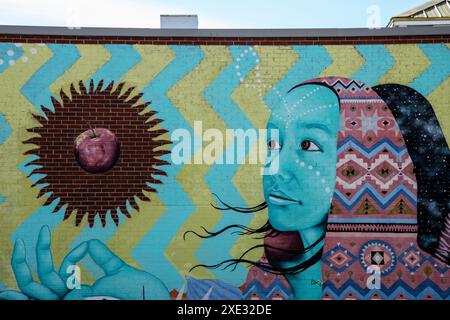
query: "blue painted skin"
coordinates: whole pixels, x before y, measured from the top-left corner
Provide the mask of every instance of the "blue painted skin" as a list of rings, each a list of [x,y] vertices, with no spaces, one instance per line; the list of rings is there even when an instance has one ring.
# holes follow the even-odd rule
[[[339,99],[331,89],[318,85],[311,84],[300,86],[291,91],[272,114],[267,124],[269,153],[266,166],[270,166],[278,159],[278,169],[270,175],[263,176],[263,183],[264,195],[268,206],[269,222],[276,229],[280,231],[298,231],[303,242],[305,248],[316,242],[326,232],[326,224],[334,189],[336,171],[337,141],[339,122]],[[294,290],[295,299],[320,299],[322,294],[321,286],[316,284],[322,280],[321,261],[297,275],[288,275],[287,279]],[[279,263],[282,268],[292,267],[312,257],[323,245],[323,239],[314,249],[289,262]],[[278,138],[273,139],[270,135],[272,129],[278,130]]]
[[[264,195],[268,205],[270,224],[279,231],[299,231],[305,248],[315,242],[325,232],[327,217],[334,189],[336,160],[336,150],[339,119],[339,101],[334,92],[323,86],[310,84],[298,87],[289,93],[286,98],[269,118],[267,129],[278,129],[278,138],[268,136],[269,153],[266,165],[271,166],[277,158],[280,167],[271,175],[265,175],[263,181]],[[38,274],[41,283],[35,282],[25,256],[25,246],[21,239],[16,240],[11,264],[20,291],[9,290],[0,292],[0,299],[16,300],[35,299],[49,300],[56,299],[117,299],[140,300],[171,299],[168,290],[162,281],[149,273],[129,266],[101,242],[97,240],[84,241],[66,255],[57,273],[51,254],[51,235],[48,227],[44,226],[40,231],[36,248]],[[75,265],[88,254],[91,256],[94,262],[102,268],[105,274],[91,286],[84,285],[78,290],[69,290],[65,284],[69,276],[66,272],[68,266]],[[320,299],[322,294],[321,287],[313,283],[322,279],[320,261],[300,274],[286,276],[297,299]],[[323,246],[323,241],[311,251],[292,261],[281,263],[281,267],[290,267],[307,260]]]
[[[54,265],[51,253],[51,235],[48,227],[44,226],[40,231],[36,248],[37,265],[38,273],[41,283],[34,282],[30,268],[25,258],[25,247],[22,240],[16,240],[11,263],[20,292],[9,290],[0,292],[0,299],[9,300],[26,300],[30,299],[49,300],[83,300],[106,299],[111,300],[115,299],[124,300],[169,300],[170,296],[168,290],[160,280],[147,272],[139,270],[128,265],[98,240],[92,240],[82,243],[66,255],[57,273]],[[92,286],[82,285],[80,289],[69,290],[66,285],[67,280],[70,275],[66,272],[69,265],[75,265],[84,258],[88,253],[96,264],[101,267],[105,275],[96,281]]]

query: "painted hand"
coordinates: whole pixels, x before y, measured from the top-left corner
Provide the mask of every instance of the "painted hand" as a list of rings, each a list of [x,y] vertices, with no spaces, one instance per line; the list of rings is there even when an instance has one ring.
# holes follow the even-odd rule
[[[48,227],[44,226],[40,231],[36,248],[37,267],[40,283],[33,281],[31,270],[26,260],[25,245],[21,239],[16,240],[11,264],[20,291],[9,290],[0,292],[0,299],[9,300],[23,300],[32,299],[47,300],[70,299],[82,300],[109,299],[142,300],[171,299],[168,291],[164,284],[156,277],[148,273],[129,266],[101,242],[97,240],[92,240],[80,244],[65,257],[57,273],[55,269],[51,253],[51,235]],[[78,289],[69,290],[66,284],[69,276],[67,269],[70,265],[75,265],[89,253],[92,258],[102,269],[106,274],[91,286],[83,285]]]
[[[0,299],[7,300],[26,300],[30,299],[49,300],[55,300],[64,298],[69,291],[66,285],[66,281],[69,276],[66,272],[67,268],[71,265],[76,265],[86,254],[88,250],[88,243],[82,243],[71,251],[64,259],[60,267],[59,272],[56,272],[51,253],[51,235],[48,226],[43,226],[40,231],[36,247],[37,269],[39,278],[42,283],[34,282],[31,270],[26,260],[25,244],[21,239],[17,239],[15,243],[11,264],[20,291],[9,290],[0,292]]]
[[[135,268],[128,265],[116,255],[104,244],[97,240],[90,240],[88,243],[88,252],[97,265],[101,267],[105,274],[105,276],[97,280],[91,287],[87,286],[83,286],[80,290],[72,290],[66,297],[66,299],[87,299],[91,300],[98,299],[142,300],[171,300],[168,290],[163,283],[156,277],[144,271]]]

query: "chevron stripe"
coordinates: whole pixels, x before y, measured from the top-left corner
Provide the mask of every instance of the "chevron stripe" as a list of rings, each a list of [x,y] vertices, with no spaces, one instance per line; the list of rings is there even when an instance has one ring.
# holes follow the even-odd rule
[[[0,43],[0,62],[1,60],[0,69],[0,73],[1,73],[16,63],[20,63],[22,61],[18,60],[23,56],[24,52],[22,48],[21,49],[21,44],[5,43]],[[12,56],[8,55],[12,52]],[[13,61],[12,65],[9,61]]]
[[[407,150],[405,145],[399,146],[394,145],[389,139],[385,138],[378,141],[370,147],[367,147],[358,142],[354,137],[349,136],[338,143],[338,153],[344,152],[347,148],[352,148],[360,152],[363,156],[367,158],[371,158],[384,149],[386,149],[393,153],[398,159],[402,158],[404,154]]]
[[[0,145],[1,145],[7,140],[10,135],[12,130],[3,114],[0,111]]]
[[[151,194],[151,202],[142,202],[138,212],[132,211],[132,219],[126,219],[115,234],[107,244],[114,252],[129,264],[138,268],[144,268],[136,262],[132,256],[133,250],[145,236],[155,223],[167,209],[166,204],[163,202],[158,194]],[[141,56],[141,61],[132,68],[124,75],[120,81],[124,81],[129,86],[135,86],[137,91],[143,92],[144,96],[143,101],[150,101],[154,98],[145,88],[174,59],[174,55],[168,46],[150,46],[138,45],[134,47]],[[159,192],[164,185],[157,187]],[[152,104],[151,108],[156,109]],[[167,157],[165,160],[171,161]]]
[[[106,63],[110,60],[111,56],[110,52],[100,45],[84,45],[80,44],[75,46],[79,52],[80,58],[56,80],[49,86],[52,95],[59,96],[59,92],[62,88],[66,94],[70,97],[70,90],[69,90],[71,83],[74,83],[75,88],[78,88],[78,82],[81,80],[88,80]]]
[[[440,125],[447,142],[447,146],[450,146],[450,114],[448,111],[450,107],[448,99],[448,92],[450,92],[450,78],[445,81],[437,88],[427,97],[432,106]]]
[[[407,168],[413,161],[408,157],[403,160],[399,159],[399,160],[392,159],[388,154],[381,154],[371,162],[370,166],[363,159],[358,157],[354,153],[348,154],[338,160],[336,166],[337,168],[341,168],[344,164],[351,160],[356,163],[367,171],[370,171],[369,167],[375,168],[379,165],[385,162],[389,164],[394,168],[398,169],[400,171],[386,182],[380,179],[375,175],[364,175],[350,182],[347,181],[338,176],[336,178],[337,183],[342,186],[346,189],[356,189],[362,184],[371,181],[381,187],[381,189],[389,189],[391,186],[393,184],[400,179],[399,173],[403,172],[399,168]],[[401,178],[407,181],[415,190],[417,187],[417,183],[411,179],[408,175],[405,175]]]
[[[394,61],[388,50],[386,49],[384,45],[359,45],[355,47],[363,58],[365,62],[361,69],[354,73],[351,78],[365,83],[368,85],[372,86],[376,85],[382,76],[394,65]]]
[[[333,62],[330,66],[321,73],[321,76],[331,76],[329,75],[344,77],[350,77],[360,69],[364,64],[364,60],[357,50],[352,46],[339,46],[334,45],[330,46],[325,46]]]
[[[145,237],[148,232],[167,210],[167,208],[157,195],[153,194],[151,196],[151,202],[139,202],[139,213],[133,210],[132,215],[132,219],[126,219],[116,233],[107,244],[109,248],[130,265],[140,269],[145,268],[137,263],[131,254],[135,248],[141,241]],[[153,261],[152,256],[147,252],[146,258],[152,263]],[[159,243],[152,243],[151,246],[159,245]]]
[[[184,166],[180,171],[177,177],[196,206],[196,210],[184,224],[170,244],[167,251],[171,251],[176,247],[180,251],[172,260],[179,270],[185,270],[199,263],[212,263],[209,261],[200,261],[196,253],[201,242],[197,237],[191,237],[186,241],[181,240],[184,233],[189,230],[199,230],[200,225],[210,230],[217,224],[220,218],[220,213],[210,207],[210,204],[213,200],[210,189],[205,180],[205,176],[211,167],[206,164],[197,164],[190,166]],[[203,130],[213,128],[225,133],[226,125],[211,108],[202,94],[209,83],[213,81],[226,65],[226,61],[218,61],[213,57],[227,55],[226,47],[210,46],[200,47],[206,57],[199,66],[176,84],[168,94],[178,109],[192,127],[194,121],[201,119],[203,124]],[[195,278],[210,278],[211,274],[207,269],[199,268],[193,271]],[[200,149],[194,157],[194,159],[201,156],[203,150]],[[194,105],[196,110],[191,110]],[[215,155],[216,160],[219,155]]]
[[[291,87],[308,79],[316,77],[332,62],[328,53],[324,47],[314,46],[294,46],[288,48],[280,48],[284,51],[281,55],[282,60],[270,61],[274,57],[260,52],[261,62],[265,64],[264,73],[270,73],[269,79],[276,82],[275,86],[270,82],[266,80],[267,84],[264,99],[265,105],[271,110],[277,107],[280,101],[279,95],[284,95]],[[258,186],[256,190],[260,190],[260,185],[262,184],[262,177],[260,174],[260,167],[252,165],[241,165],[233,179],[247,204],[254,205],[259,201],[264,202],[263,197],[260,191],[255,194],[255,186]],[[244,251],[256,244],[260,244],[260,241],[245,237],[241,237],[236,243],[232,250],[233,257],[237,257]],[[267,219],[267,212],[263,211],[255,215],[249,226],[255,228],[264,224]],[[248,258],[255,260],[260,258],[262,249],[249,254]],[[257,128],[266,128],[267,117],[257,122]],[[241,108],[246,108],[251,102],[241,103]],[[259,177],[249,185],[249,177]],[[245,102],[245,92],[244,90],[242,96]],[[255,152],[256,146],[254,148],[251,152]],[[273,74],[273,70],[279,70]],[[250,117],[254,116],[248,113]]]
[[[388,207],[394,200],[398,198],[400,194],[404,195],[410,203],[416,203],[415,196],[407,188],[402,185],[398,185],[394,190],[390,192],[386,198],[382,197],[371,185],[366,184],[357,191],[350,201],[336,189],[335,192],[335,196],[340,200],[339,203],[343,204],[347,210],[352,210],[359,202],[363,197],[367,197],[369,195],[375,202],[379,206],[384,209]]]
[[[450,50],[445,44],[422,44],[417,46],[424,52],[431,64],[427,70],[425,71],[409,85],[426,97],[445,80],[450,76]]]
[[[110,53],[110,59],[98,69],[92,78],[96,84],[101,80],[103,80],[107,83],[111,81],[118,81],[135,65],[140,61],[140,56],[133,46],[127,45],[105,45],[105,47]],[[71,243],[70,248],[75,248],[78,244],[91,239],[97,239],[106,243],[111,239],[118,230],[124,221],[125,218],[121,215],[119,215],[120,220],[118,226],[116,226],[111,217],[108,213],[106,227],[102,226],[99,216],[96,216],[96,219],[94,227],[84,226],[81,232]],[[102,276],[103,272],[89,257],[86,257],[82,263],[88,273],[94,278],[98,278]]]
[[[449,299],[450,289],[443,290],[432,281],[428,279],[424,281],[418,286],[415,288],[411,288],[407,283],[400,279],[397,280],[393,285],[388,288],[383,284],[381,284],[381,289],[377,290],[374,289],[362,288],[353,280],[349,279],[337,289],[331,281],[325,281],[324,284],[323,295],[329,295],[334,299],[345,299],[350,292],[356,298],[360,300],[366,300],[372,297],[376,292],[382,299],[389,300],[395,299],[402,293],[406,298],[414,300],[421,300],[427,297],[425,295],[431,294],[437,300]]]
[[[280,47],[266,47],[262,46],[255,47],[256,51],[248,55],[243,55],[251,59],[253,54],[257,55],[253,60],[258,62],[253,71],[246,77],[244,82],[233,92],[232,97],[242,112],[246,114],[256,129],[261,129],[265,128],[269,115],[269,108],[264,102],[264,98],[267,93],[280,78],[279,73],[285,73],[286,65],[291,66],[298,56],[291,50],[285,51],[284,60],[272,54],[279,53]],[[255,193],[258,199],[262,183],[260,171],[260,165],[251,165],[247,164],[239,166],[238,170],[232,178],[232,181],[238,191],[245,200],[244,206],[252,206],[255,201]],[[242,253],[255,244],[260,244],[260,241],[246,237],[240,237],[234,244],[230,252],[232,257],[236,258],[242,255]],[[245,225],[253,226],[262,224],[261,218],[264,219],[264,215],[254,215],[248,217]],[[228,202],[237,205],[243,204],[241,198],[227,199]],[[249,147],[251,155],[256,155],[259,142]],[[238,215],[236,212],[232,216],[226,215],[228,225],[233,223],[233,216]],[[245,279],[245,274],[241,277],[234,280],[237,285]],[[256,259],[260,258],[261,250],[255,250],[252,254],[257,255]],[[256,177],[256,181],[248,182],[248,176]],[[248,163],[250,155],[244,160]]]
[[[205,97],[213,109],[223,120],[226,124],[228,128],[240,128],[244,129],[253,128],[253,127],[245,113],[240,110],[239,107],[232,98],[232,94],[240,82],[235,70],[236,61],[240,56],[246,47],[236,46],[231,46],[229,49],[229,54],[220,57],[225,60],[228,65],[208,87],[204,93]],[[246,78],[249,74],[256,64],[255,61],[248,59],[243,59],[240,63],[240,72],[242,73],[242,77]]]
[[[92,77],[94,83],[98,83],[100,80],[104,80],[106,84],[112,81],[116,82],[122,78],[129,70],[139,62],[141,57],[138,51],[131,45],[105,45],[104,47],[110,52],[111,56],[110,60],[99,69]]]
[[[382,189],[388,189],[396,182],[401,178],[405,180],[416,190],[416,183],[406,176],[401,176],[397,174],[390,180],[386,183],[379,179],[373,175],[368,176],[366,175],[361,177],[350,183],[339,177],[336,178],[336,182],[345,189],[356,189],[365,183],[369,183],[371,182],[376,184]]]
[[[255,292],[261,300],[270,300],[275,293],[280,293],[285,300],[289,300],[294,299],[292,289],[286,286],[277,278],[272,283],[271,281],[270,286],[266,287],[260,282],[256,279],[252,280],[249,284],[246,284],[245,290],[242,294],[244,300],[250,300]]]
[[[44,207],[37,210],[16,232],[18,235],[23,234],[34,234],[36,239],[40,228],[44,224],[49,225],[51,229],[55,228],[62,220],[63,207],[58,213],[50,214],[53,210],[54,206],[57,202],[53,202],[51,206]],[[88,240],[94,237],[106,242],[117,229],[111,220],[107,228],[101,228],[99,227],[91,229],[85,228],[79,235],[80,229],[77,230],[70,235],[66,235],[66,244],[68,239],[73,239],[74,236],[77,236],[69,247],[73,247],[85,240]],[[62,57],[57,55],[65,55],[65,50],[58,49],[57,54],[42,68],[38,72],[34,74],[32,79],[27,84],[23,90],[26,94],[28,89],[27,85],[31,88],[34,84],[33,80],[39,72],[44,72],[50,80],[54,74],[63,74],[55,67],[60,65],[64,71],[72,64],[61,65]],[[107,71],[112,68],[107,64],[99,70],[107,70],[102,74],[113,76],[120,76],[123,72],[123,67],[121,70],[120,66],[127,66],[127,60],[124,56],[120,56],[121,63],[116,70],[117,74]],[[98,276],[102,275],[99,269],[93,262],[86,259],[83,264],[88,268],[88,273]],[[47,90],[45,98],[49,100],[51,93]],[[57,48],[64,48],[64,46],[58,46]],[[47,69],[52,69],[50,74]],[[60,253],[67,251],[65,250],[61,250]],[[56,57],[59,59],[57,60],[52,60]],[[68,61],[72,61],[72,59],[68,59]],[[75,47],[71,46],[72,50]],[[115,51],[111,53],[114,55]],[[79,80],[80,78],[75,79]]]
[[[70,249],[74,248],[81,243],[93,239],[97,239],[105,243],[109,241],[114,235],[118,229],[123,223],[125,218],[121,215],[119,215],[120,220],[119,222],[119,226],[116,226],[109,214],[108,214],[106,218],[106,227],[102,226],[100,219],[98,215],[95,218],[95,223],[94,227],[90,228],[85,223],[81,232],[70,245]],[[93,278],[97,278],[101,277],[103,273],[101,269],[88,257],[83,260],[83,264],[86,268],[89,273]]]
[[[0,193],[5,197],[5,201],[0,205],[0,214],[9,218],[2,223],[2,231],[0,235],[0,250],[5,257],[10,257],[12,252],[12,244],[10,240],[13,233],[37,208],[41,207],[43,200],[37,198],[38,188],[30,188],[30,180],[17,168],[18,164],[25,162],[27,158],[22,153],[29,149],[21,142],[34,136],[22,129],[36,126],[36,121],[26,115],[36,111],[36,107],[31,104],[30,100],[21,93],[21,89],[25,86],[35,73],[42,69],[52,57],[52,52],[45,47],[38,47],[37,52],[34,45],[23,45],[22,49],[27,53],[32,51],[36,54],[31,54],[26,63],[17,63],[4,71],[0,79],[0,87],[9,94],[0,97],[1,111],[5,116],[12,130],[10,137],[1,147],[3,152],[0,158],[0,177],[7,177],[9,184],[0,184]],[[5,285],[11,288],[16,288],[14,277],[11,272],[9,260],[1,259],[0,267],[5,278]],[[34,251],[34,245],[27,248],[27,254],[31,256]],[[19,109],[24,116],[16,116]],[[12,209],[15,213],[11,214]]]
[[[26,84],[22,87],[21,92],[36,108],[37,110],[41,111],[41,104],[53,112],[54,110],[50,98],[52,94],[49,89],[50,85],[58,78],[72,65],[74,64],[79,57],[79,53],[75,45],[65,45],[51,44],[47,46],[52,51],[52,57],[36,72],[33,75]]]
[[[140,62],[136,64],[122,77],[121,81],[136,87],[136,90],[141,91],[148,86],[151,81],[174,59],[174,55],[168,46],[136,45],[133,47],[141,57]],[[149,96],[143,92],[146,99],[145,101],[151,101],[154,96]]]
[[[37,211],[17,230],[18,234],[34,234],[36,239],[40,228],[44,224],[49,225],[51,229],[55,229],[54,241],[60,246],[62,250],[58,250],[55,256],[55,261],[62,260],[68,249],[86,239],[82,232],[82,228],[73,228],[68,232],[62,234],[57,226],[61,225],[64,208],[55,214],[51,214],[57,201],[48,206],[41,208]],[[77,65],[79,66],[80,61],[76,61],[71,68],[69,64],[63,66],[63,72],[59,72],[58,74],[63,75],[54,81],[60,84],[62,84],[69,79],[69,83],[65,83],[65,86],[69,86],[71,82],[78,82],[83,74],[86,75],[86,67],[76,70]],[[96,50],[95,54],[96,58],[88,60],[98,63],[102,61],[100,57],[102,57],[102,50]],[[89,272],[84,271],[85,280],[90,277]],[[51,92],[48,90],[46,99],[50,99]],[[62,241],[58,242],[58,237],[62,237]],[[88,49],[87,53],[94,53],[94,52]],[[58,85],[52,84],[54,85],[48,86],[54,88]],[[69,76],[76,76],[70,80]],[[47,210],[47,214],[41,211],[43,210]],[[97,268],[97,275],[101,274]],[[65,231],[65,225],[61,228]],[[52,66],[48,67],[46,68],[53,68]],[[35,222],[39,220],[39,224]],[[91,261],[90,265],[94,265]],[[69,71],[68,74],[64,71]],[[64,54],[64,52],[59,53]]]
[[[402,45],[386,45],[386,48],[389,52],[395,61],[395,65],[379,80],[379,83],[394,83],[406,85],[415,79],[429,67],[430,62],[425,55],[422,50],[421,51],[417,45]]]
[[[404,219],[406,218],[396,219],[386,218],[380,219],[379,217],[375,218],[353,218],[355,217],[347,218],[342,218],[338,217],[332,218],[331,217],[328,219],[328,223],[351,224],[356,224],[354,223],[363,224],[417,224],[417,220],[416,218],[412,219]]]
[[[62,261],[69,251],[70,245],[73,241],[80,233],[84,229],[82,229],[87,223],[87,221],[83,221],[78,228],[74,228],[76,216],[77,215],[73,214],[67,220],[63,221],[56,225],[52,231],[52,256],[56,267],[60,265]],[[93,283],[95,279],[93,278],[82,264],[78,264],[81,269],[82,278],[82,282],[89,285]],[[66,239],[64,235],[68,236]],[[51,209],[49,207],[49,212]],[[34,240],[36,241],[36,237]]]
[[[262,86],[261,91],[262,97],[266,97],[271,94],[275,94],[274,85],[279,82],[289,71],[298,59],[297,53],[290,48],[261,46],[256,48],[257,54],[260,61],[259,68],[260,78]],[[262,184],[261,165],[241,165],[232,179],[234,184],[241,195],[245,200],[245,206],[251,206],[263,201],[263,197],[260,191],[260,187]],[[259,79],[253,71],[249,78],[244,80],[244,85],[241,84],[242,94],[235,95],[241,109],[252,119],[252,123],[259,129],[265,128],[269,115],[266,111],[270,108],[261,97],[255,95],[253,101],[246,97],[253,92],[259,95],[259,92],[251,89],[246,88],[245,83],[255,83]],[[236,258],[249,248],[261,243],[261,240],[243,236],[238,239],[231,250],[232,257]],[[268,216],[262,212],[250,216],[251,220],[249,226],[255,228],[264,224]],[[261,257],[262,250],[256,250],[247,257],[256,260]],[[254,144],[251,148],[250,153],[254,155],[258,153],[258,144]],[[234,198],[227,199],[229,203],[240,205],[238,198]],[[265,112],[252,111],[255,106]],[[249,183],[249,177],[256,177],[250,181]],[[245,163],[249,163],[249,155]]]
[[[332,62],[331,58],[327,50],[322,46],[294,46],[290,48],[295,51],[293,52],[290,50],[286,53],[290,60],[294,59],[297,55],[297,60],[282,79],[275,86],[276,90],[269,91],[265,98],[266,105],[272,110],[279,104],[280,100],[276,92],[277,89],[283,96],[287,91],[295,85],[312,78],[318,77]]]
[[[191,200],[180,183],[179,172],[183,166],[172,164],[165,168],[169,178],[163,179],[163,183],[157,191],[162,202],[171,204],[141,241],[136,245],[131,256],[147,271],[166,280],[165,284],[171,289],[179,288],[184,281],[181,277],[173,260],[179,252],[178,247],[169,248],[168,246],[180,228],[190,216],[195,208]],[[143,90],[145,100],[153,100],[152,108],[157,111],[161,119],[166,119],[163,127],[172,132],[180,127],[189,130],[193,137],[193,132],[189,124],[175,106],[172,98],[173,86],[198,66],[203,59],[204,55],[198,47],[184,46],[174,46],[169,48],[165,46],[161,55],[165,55],[171,61]],[[182,238],[178,237],[178,241],[183,242]]]
[[[41,179],[46,175],[41,174],[37,174],[31,175],[31,174],[34,170],[42,167],[43,166],[29,164],[33,161],[39,158],[38,156],[34,155],[32,155],[23,162],[17,166],[17,169],[24,174],[24,175],[29,177],[31,183],[33,184],[40,180]],[[46,184],[39,184],[36,186],[40,189]]]
[[[249,48],[245,46],[231,46],[226,56],[217,58],[227,61],[227,66],[208,88],[206,89],[204,94],[206,99],[214,110],[226,124],[228,128],[237,128],[246,130],[254,127],[232,99],[233,92],[240,82],[240,78],[246,78],[250,73],[256,64],[256,57],[250,54],[240,57],[246,51],[250,53]],[[232,183],[232,179],[239,167],[239,164],[214,164],[211,169],[206,175],[205,179],[209,187],[212,192],[222,196],[224,200],[233,203],[244,203],[241,194]],[[202,242],[196,254],[200,261],[211,262],[211,252],[218,252],[219,254],[214,260],[223,261],[227,259],[231,259],[230,251],[237,236],[222,236]],[[215,277],[233,285],[241,285],[235,282],[247,274],[247,269],[240,265],[233,273],[221,270],[211,270]],[[214,232],[232,223],[247,225],[251,217],[244,214],[224,213],[219,222],[214,229]],[[224,156],[235,151],[235,146],[229,143],[232,141],[227,141],[227,147],[224,153]],[[236,65],[239,66],[240,77],[237,76]],[[237,64],[237,59],[241,60]]]
[[[239,169],[233,178],[233,181],[241,195],[245,200],[245,206],[253,206],[264,202],[264,199],[261,187],[262,184],[261,165],[254,165],[246,164],[240,166]],[[231,250],[231,254],[235,259],[241,256],[243,252],[256,245],[261,244],[262,239],[255,239],[254,237],[242,236],[234,243],[233,247]],[[254,214],[248,214],[251,219],[247,226],[251,228],[260,228],[267,220],[267,209]],[[264,250],[263,249],[256,249],[249,253],[246,258],[256,261],[260,259]],[[251,148],[250,154],[259,152],[257,143]],[[239,203],[233,201],[232,204],[240,205]],[[248,164],[248,156],[246,160]]]
[[[69,88],[72,82],[77,89],[78,87],[78,81],[90,79],[92,75],[96,73],[100,68],[110,60],[111,56],[110,52],[100,45],[76,45],[80,55],[80,58],[56,80],[50,86],[50,90],[54,96],[59,96],[59,92],[62,88],[66,94],[70,96],[70,92]],[[84,220],[79,227],[74,228],[75,222],[75,215],[71,215],[68,221],[59,224],[52,232],[52,245],[54,249],[53,257],[56,263],[60,263],[67,253],[71,245],[80,234],[86,225]],[[83,277],[83,282],[88,283],[93,280],[90,276],[88,271],[81,265]]]
[[[256,55],[254,59],[259,59],[258,68],[253,70],[239,87],[233,92],[232,97],[237,103],[240,108],[250,120],[255,128],[261,129],[266,127],[266,124],[269,117],[269,112],[272,106],[268,101],[271,101],[270,96],[275,102],[278,101],[277,89],[280,90],[280,74],[285,74],[294,63],[298,57],[297,53],[291,50],[286,52],[286,48],[276,47],[268,47],[263,46],[259,47],[255,47]],[[272,90],[274,83],[278,83],[277,88]],[[286,92],[293,84],[289,83]],[[246,54],[240,59],[246,59]],[[248,58],[251,62],[252,55]],[[298,74],[293,77],[299,78]]]

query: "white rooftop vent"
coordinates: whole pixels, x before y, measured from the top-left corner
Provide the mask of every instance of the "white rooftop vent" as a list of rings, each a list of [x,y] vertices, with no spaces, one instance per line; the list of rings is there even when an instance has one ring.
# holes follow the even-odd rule
[[[196,15],[160,15],[160,28],[163,29],[198,29],[198,16]]]

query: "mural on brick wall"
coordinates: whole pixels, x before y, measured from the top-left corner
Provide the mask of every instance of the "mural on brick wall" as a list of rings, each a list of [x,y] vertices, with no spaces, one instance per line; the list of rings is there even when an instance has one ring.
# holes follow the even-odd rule
[[[0,43],[0,127],[0,207],[2,230],[0,234],[0,299],[448,299],[450,226],[448,189],[449,153],[447,141],[449,134],[448,104],[449,98],[450,50],[447,44],[330,46],[193,46],[22,44]],[[227,134],[229,129],[239,130],[244,139],[242,145]]]

